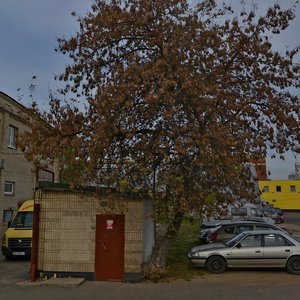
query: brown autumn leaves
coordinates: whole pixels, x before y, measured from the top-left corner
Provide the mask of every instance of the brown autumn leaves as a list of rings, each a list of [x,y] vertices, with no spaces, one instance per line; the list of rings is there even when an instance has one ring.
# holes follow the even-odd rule
[[[265,155],[267,147],[276,149],[279,155],[288,149],[299,151],[299,123],[300,107],[299,98],[291,93],[291,88],[299,88],[300,67],[293,62],[299,48],[281,54],[272,49],[271,36],[280,33],[294,17],[293,9],[282,11],[278,5],[270,8],[262,18],[253,11],[233,12],[231,7],[220,5],[213,1],[200,1],[195,7],[183,0],[136,0],[110,1],[96,0],[86,17],[78,17],[80,31],[70,39],[63,38],[58,40],[59,45],[57,50],[68,55],[72,62],[57,79],[65,82],[65,88],[61,90],[61,98],[71,99],[67,103],[51,96],[49,111],[41,112],[36,104],[32,110],[32,133],[22,138],[27,145],[26,155],[30,159],[40,157],[60,160],[65,181],[75,186],[89,184],[113,187],[122,191],[139,191],[156,199],[156,212],[170,217],[191,212],[201,212],[203,207],[244,198],[253,199],[253,190],[246,164]]]

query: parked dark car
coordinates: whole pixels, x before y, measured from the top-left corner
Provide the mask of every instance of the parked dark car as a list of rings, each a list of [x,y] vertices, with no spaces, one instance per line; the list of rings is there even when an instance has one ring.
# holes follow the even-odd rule
[[[235,206],[229,206],[223,215],[214,215],[207,217],[204,213],[201,220],[201,227],[202,229],[214,227],[220,224],[225,224],[229,222],[240,221],[250,221],[265,222],[271,224],[275,224],[275,220],[270,217],[263,215],[261,208],[254,204],[250,203],[245,203],[243,207]]]
[[[291,236],[282,231],[266,230],[264,231],[251,231],[243,232],[226,242],[222,243],[216,243],[194,247],[188,254],[188,258],[191,264],[200,267],[206,267],[209,272],[216,273],[222,273],[228,268],[251,267],[276,268],[278,267],[287,269],[291,274],[300,275],[300,243]]]
[[[275,222],[277,224],[283,223],[285,220],[283,216],[283,214],[282,210],[272,207],[264,207],[266,208],[262,208],[262,211],[264,216],[272,218]]]
[[[253,222],[257,223],[270,224],[261,218],[259,218],[253,217],[255,218],[249,217],[251,218],[244,219],[226,220],[220,220],[220,222],[216,222],[212,225],[208,227],[204,225],[204,227],[202,223],[201,222],[200,227],[201,229],[199,237],[200,241],[206,243],[207,237],[207,233],[208,235],[209,231],[214,229],[219,226],[225,226],[240,223],[246,223]]]
[[[277,212],[279,215],[283,216],[283,210],[277,207],[273,207]]]
[[[245,231],[260,230],[279,230],[285,232],[287,232],[278,226],[267,223],[251,221],[236,221],[238,222],[233,222],[222,224],[213,228],[201,230],[199,238],[200,238],[201,242],[207,243],[216,242],[220,242],[228,240],[232,238],[240,233]]]

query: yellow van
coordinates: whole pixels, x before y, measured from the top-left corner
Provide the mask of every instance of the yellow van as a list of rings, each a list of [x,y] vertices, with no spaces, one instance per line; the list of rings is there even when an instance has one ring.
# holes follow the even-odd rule
[[[21,205],[11,223],[3,236],[1,249],[4,256],[8,259],[15,257],[24,257],[29,258],[31,254],[32,227],[33,221],[33,216],[34,200],[27,200]]]

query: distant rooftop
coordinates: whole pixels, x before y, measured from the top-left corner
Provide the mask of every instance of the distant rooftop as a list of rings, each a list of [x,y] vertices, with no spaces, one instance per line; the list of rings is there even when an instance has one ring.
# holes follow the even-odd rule
[[[6,98],[7,98],[11,101],[17,104],[18,105],[22,106],[24,108],[28,108],[24,106],[24,105],[13,98],[5,93],[1,91],[0,90],[0,95],[1,95]]]

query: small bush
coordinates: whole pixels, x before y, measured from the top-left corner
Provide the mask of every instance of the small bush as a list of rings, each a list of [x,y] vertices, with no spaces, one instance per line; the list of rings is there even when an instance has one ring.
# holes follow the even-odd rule
[[[190,266],[187,258],[187,254],[191,248],[200,244],[199,239],[200,223],[200,219],[185,219],[182,224],[176,240],[171,248],[167,257],[167,266],[165,276],[170,279],[179,279],[190,280],[195,276],[203,275],[203,270]]]

